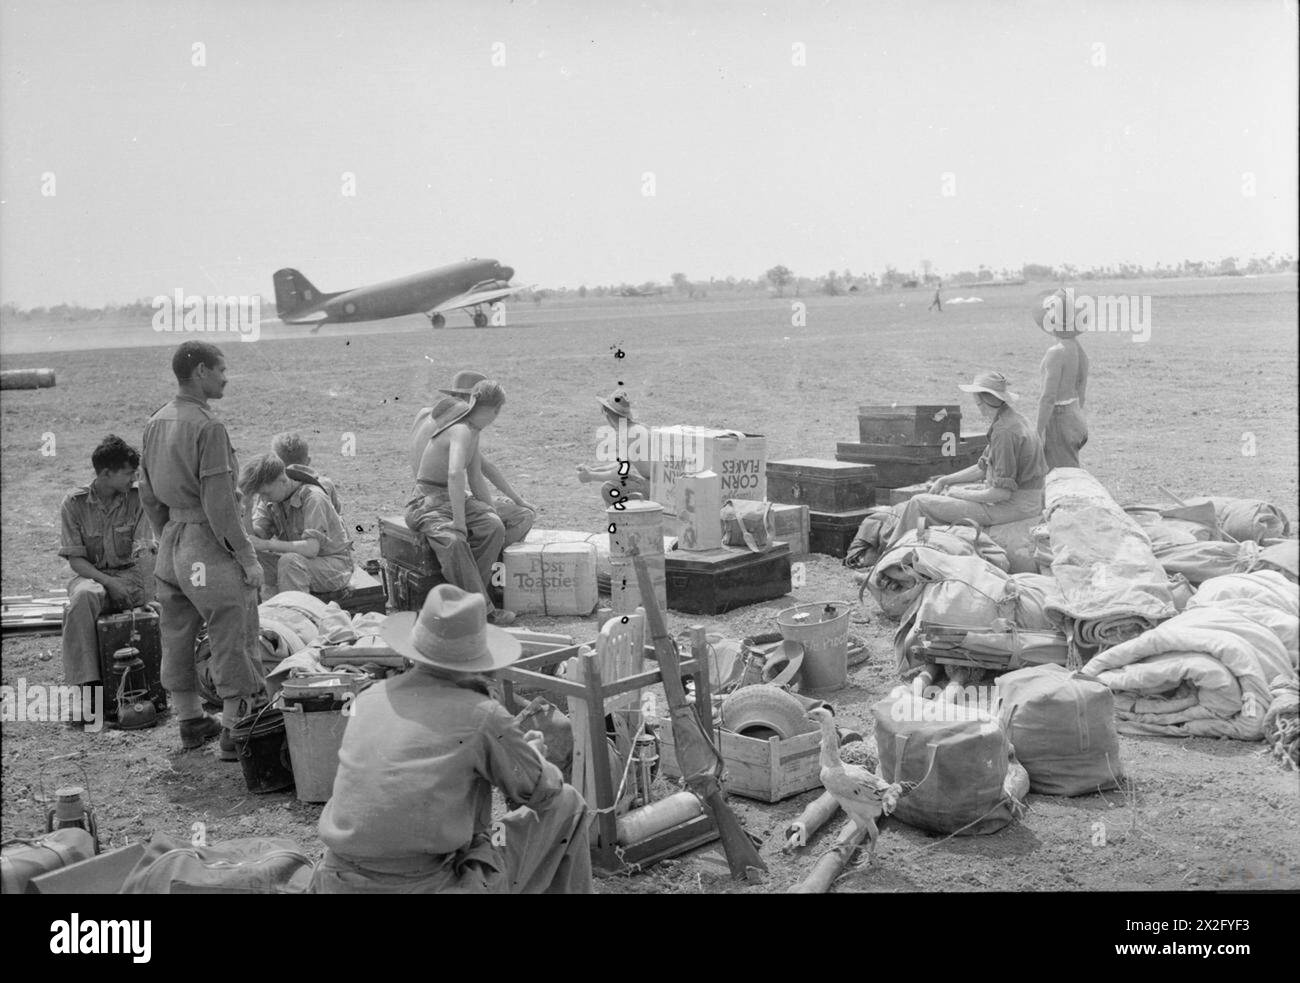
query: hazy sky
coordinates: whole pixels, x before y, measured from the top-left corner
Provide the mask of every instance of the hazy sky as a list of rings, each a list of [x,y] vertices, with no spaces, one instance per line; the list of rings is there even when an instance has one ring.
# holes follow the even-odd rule
[[[337,290],[478,255],[514,265],[518,281],[553,286],[759,274],[779,262],[802,274],[918,267],[925,257],[941,272],[1036,263],[1087,265],[1294,252],[1297,235],[1297,17],[1295,0],[831,3],[383,0],[356,3],[232,0],[69,2],[4,2],[0,19],[0,299],[24,306],[121,301],[162,293],[269,294],[274,269],[294,265],[324,290]],[[345,196],[345,171],[355,176],[355,196]]]

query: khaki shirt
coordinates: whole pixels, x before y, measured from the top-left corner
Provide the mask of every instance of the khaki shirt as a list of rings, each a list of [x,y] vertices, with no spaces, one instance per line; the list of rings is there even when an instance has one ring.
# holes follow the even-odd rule
[[[1011,491],[1042,489],[1048,468],[1044,457],[1042,444],[1035,429],[1026,418],[1007,405],[1000,409],[988,430],[988,447],[977,463],[985,472],[985,482],[989,488],[1003,488]]]
[[[467,846],[491,825],[493,785],[514,802],[540,809],[561,790],[542,781],[543,764],[505,708],[490,698],[417,669],[370,686],[357,697],[341,745],[333,793],[318,823],[320,838],[336,854],[357,861],[396,861],[445,856]]]
[[[139,555],[154,548],[154,538],[142,505],[138,483],[134,483],[126,492],[110,502],[96,496],[93,484],[75,489],[61,503],[61,543],[58,555],[66,558],[83,557],[100,571],[120,569],[130,566]]]
[[[349,555],[353,546],[325,490],[309,484],[300,483],[293,493],[282,502],[270,502],[260,496],[253,513],[252,528],[257,537],[291,542],[311,539],[320,543],[319,557]]]
[[[233,487],[239,465],[225,426],[210,407],[200,399],[186,394],[179,394],[151,416],[145,427],[140,471],[142,500],[151,523],[160,536],[172,513],[181,509],[187,517],[203,514],[202,481],[207,477],[230,474],[231,490],[229,500],[212,503],[216,513],[206,518],[216,537],[246,566],[258,562],[241,524]]]

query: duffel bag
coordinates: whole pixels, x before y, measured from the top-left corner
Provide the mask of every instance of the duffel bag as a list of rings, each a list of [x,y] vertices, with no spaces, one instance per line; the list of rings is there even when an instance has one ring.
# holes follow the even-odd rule
[[[766,551],[774,538],[774,523],[771,517],[771,503],[766,501],[728,500],[722,505],[720,516],[724,530],[724,544],[733,547],[743,546],[754,552]]]
[[[994,833],[1014,821],[1023,812],[1022,796],[1027,790],[1023,769],[1015,762],[1007,736],[998,721],[985,713],[948,703],[926,700],[901,689],[873,706],[880,775],[887,782],[903,784],[904,791],[893,814],[900,821],[934,833],[969,835]]]
[[[95,854],[95,842],[90,833],[80,828],[68,827],[34,838],[6,842],[0,852],[0,893],[9,894],[28,893],[31,879],[90,858]]]
[[[296,843],[286,838],[255,837],[229,840],[215,845],[196,846],[184,839],[156,833],[147,845],[144,855],[126,878],[121,894],[229,893],[250,894],[306,894],[314,867]]]
[[[1073,796],[1117,788],[1122,774],[1112,692],[1097,679],[1072,673],[1057,665],[1043,665],[1019,669],[1000,676],[996,681],[997,701],[994,708],[1013,746],[1017,758],[1029,773],[1032,791],[1043,794]]]

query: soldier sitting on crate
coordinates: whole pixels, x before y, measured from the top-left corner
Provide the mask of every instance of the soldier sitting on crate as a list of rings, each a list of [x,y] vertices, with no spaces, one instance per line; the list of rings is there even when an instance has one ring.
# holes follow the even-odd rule
[[[352,545],[327,494],[321,487],[290,478],[283,462],[275,455],[261,455],[247,464],[240,475],[239,487],[246,500],[258,495],[251,517],[251,541],[266,574],[268,584],[275,583],[268,596],[282,591],[321,592],[344,589],[348,584],[353,572]]]
[[[95,477],[88,485],[74,489],[61,503],[61,543],[58,555],[66,557],[74,575],[68,586],[69,606],[63,622],[62,644],[65,683],[69,685],[98,684],[101,680],[96,623],[101,614],[126,611],[152,600],[156,543],[142,505],[137,482],[140,453],[117,436],[108,435],[90,456]]]
[[[935,523],[949,524],[972,518],[981,527],[1014,522],[1040,514],[1044,506],[1046,465],[1041,441],[1033,425],[1011,405],[1019,396],[1010,391],[1007,379],[1000,372],[986,372],[976,376],[972,385],[959,385],[960,390],[975,395],[980,414],[988,426],[988,447],[977,464],[958,472],[940,477],[931,483],[928,494],[916,495],[903,505],[889,543],[895,543],[923,517]],[[982,479],[982,485],[950,487]]]
[[[508,547],[525,539],[536,519],[537,508],[520,497],[497,467],[480,452],[481,470],[484,478],[503,494],[493,497],[492,504],[505,528],[504,546]],[[434,427],[434,421],[442,415],[451,404],[444,400],[431,407],[421,410],[416,419],[416,435],[413,441],[413,458],[411,464],[413,475],[417,471],[427,437]],[[468,403],[474,385],[486,379],[484,375],[471,371],[457,372],[451,388],[438,391],[463,403]],[[420,437],[420,430],[425,430],[425,437]]]
[[[546,756],[545,740],[539,731],[524,733],[505,708],[490,697],[485,676],[519,659],[521,643],[506,631],[486,625],[483,597],[443,583],[429,593],[421,611],[390,614],[382,630],[386,643],[415,664],[411,670],[367,688],[356,699],[340,747],[333,793],[320,818],[318,834],[328,849],[312,880],[313,893],[592,893],[587,806]],[[493,786],[502,792],[512,811],[492,824]]]
[[[498,625],[511,624],[515,613],[495,607],[489,591],[493,565],[499,560],[505,541],[505,525],[491,502],[491,492],[482,473],[478,444],[480,432],[495,420],[505,400],[504,391],[494,382],[487,380],[476,383],[466,404],[453,399],[439,405],[440,412],[427,421],[418,415],[412,432],[411,461],[415,463],[415,489],[404,516],[409,529],[423,533],[438,558],[445,581],[484,597],[489,622]]]
[[[581,465],[577,467],[579,481],[583,483],[602,481],[601,494],[602,501],[607,507],[621,500],[647,498],[649,494],[650,474],[650,434],[645,426],[633,422],[629,395],[625,389],[617,389],[606,398],[598,399],[609,428],[598,444],[598,454],[602,461],[593,466]],[[624,462],[628,463],[626,473],[622,466]]]
[[[319,487],[326,492],[335,511],[341,515],[341,503],[334,482],[309,465],[311,460],[307,441],[297,432],[285,432],[274,436],[272,443],[272,453],[284,463],[286,472],[292,479]]]

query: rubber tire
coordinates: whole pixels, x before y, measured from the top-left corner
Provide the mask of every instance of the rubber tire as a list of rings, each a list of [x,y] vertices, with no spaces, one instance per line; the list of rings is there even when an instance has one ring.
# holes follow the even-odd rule
[[[803,706],[797,698],[779,687],[763,684],[741,687],[725,698],[721,710],[723,728],[740,734],[750,727],[767,727],[784,739],[817,729],[817,725],[806,718]]]

